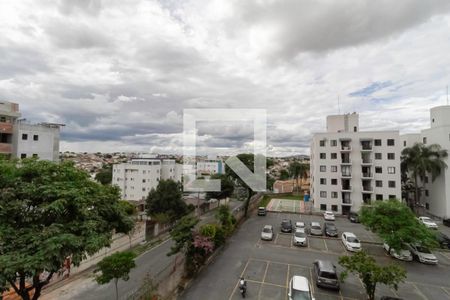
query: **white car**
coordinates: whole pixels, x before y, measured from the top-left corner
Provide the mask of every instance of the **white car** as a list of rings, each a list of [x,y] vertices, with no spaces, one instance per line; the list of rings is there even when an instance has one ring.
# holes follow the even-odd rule
[[[289,283],[289,290],[288,292],[289,300],[314,300],[313,296],[312,295],[311,290],[308,279],[306,277],[300,276],[293,276]]]
[[[434,229],[438,229],[438,227],[436,223],[430,218],[429,217],[421,216],[422,217],[418,217],[419,222],[421,222],[423,224],[428,228]]]
[[[353,233],[349,232],[346,232],[342,233],[342,241],[345,247],[348,251],[357,252],[361,251],[361,246],[360,242],[357,237]]]
[[[295,223],[295,227],[297,228],[304,229],[306,226],[304,222],[300,221],[299,221]]]
[[[303,247],[307,246],[307,234],[306,234],[304,229],[302,228],[297,228],[294,234],[293,240],[293,244],[297,246],[303,246]]]
[[[410,251],[406,249],[402,249],[398,251],[397,251],[389,246],[387,243],[384,243],[383,246],[386,252],[388,252],[390,256],[403,261],[412,261],[413,259],[412,255]]]
[[[325,220],[330,221],[335,221],[335,216],[333,212],[329,211],[325,211],[323,215]]]
[[[265,225],[261,233],[261,239],[264,240],[269,240],[269,241],[273,240],[273,226],[271,225]]]
[[[417,245],[411,244],[407,244],[407,245],[413,256],[415,258],[420,262],[426,264],[438,264],[438,260],[437,258],[428,248]]]

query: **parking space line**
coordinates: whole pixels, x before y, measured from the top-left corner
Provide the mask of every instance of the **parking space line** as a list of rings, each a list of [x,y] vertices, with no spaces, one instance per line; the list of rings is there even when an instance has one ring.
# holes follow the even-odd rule
[[[450,293],[446,288],[442,287],[441,288],[449,297],[450,295]]]
[[[312,270],[313,269],[309,268],[310,277],[311,285],[311,290],[314,295],[315,288],[314,287],[313,281]]]
[[[247,281],[246,279],[247,282],[259,284],[261,285],[261,289],[262,287],[262,285],[267,285],[279,287],[284,288],[285,288],[287,287],[282,285],[266,282],[257,281],[248,279]]]
[[[274,241],[274,244],[276,244],[279,234],[278,232]]]
[[[390,290],[391,290],[394,295],[394,296],[398,298],[399,296],[395,289],[391,288]]]
[[[420,296],[422,296],[422,298],[428,300],[428,299],[420,290],[416,285],[417,284],[411,283],[417,291]]]
[[[260,286],[258,293],[258,299],[262,298],[261,297],[262,288],[262,284],[266,283],[265,282],[266,277],[268,269],[270,263],[268,260],[266,263],[266,267],[263,278],[262,283]]]
[[[328,253],[328,248],[326,243],[324,238],[323,240],[325,247],[325,248]]]
[[[273,264],[279,264],[283,265],[294,266],[304,268],[309,268],[308,266],[304,265],[294,264],[281,262],[269,260],[267,260],[256,258],[249,258],[249,261],[252,260],[256,261],[269,262]]]
[[[286,283],[286,299],[288,299],[289,281],[290,266],[289,263],[287,268]]]
[[[234,294],[238,287],[239,283],[239,278],[238,280],[230,296],[229,295],[229,300],[231,300]],[[247,262],[240,276],[240,279],[244,275],[250,261],[251,260],[247,260]]]
[[[410,284],[414,285],[418,284],[418,285],[431,287],[440,288],[449,288],[450,290],[450,286],[441,286],[433,284],[427,283],[408,281],[406,281],[404,282]]]

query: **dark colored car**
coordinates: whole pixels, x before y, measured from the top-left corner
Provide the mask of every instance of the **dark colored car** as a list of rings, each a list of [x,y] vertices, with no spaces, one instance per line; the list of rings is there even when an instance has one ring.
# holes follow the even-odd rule
[[[349,218],[350,222],[355,223],[359,223],[359,217],[357,213],[355,212],[349,212],[348,216],[348,220]]]
[[[437,232],[436,234],[437,240],[441,248],[446,248],[450,249],[450,238],[446,235],[441,232]]]
[[[330,261],[320,260],[316,260],[313,264],[314,267],[313,276],[317,286],[319,287],[330,288],[334,289],[339,290],[339,281],[337,272],[335,266]]]
[[[326,222],[324,226],[324,232],[326,236],[332,237],[336,237],[338,236],[338,232],[336,226],[332,223]]]
[[[291,233],[292,231],[292,224],[291,220],[285,219],[283,221],[282,219],[281,228],[281,232],[287,233]]]
[[[444,219],[443,222],[444,225],[450,227],[450,219]]]
[[[266,208],[264,207],[259,207],[258,210],[258,216],[266,216]]]

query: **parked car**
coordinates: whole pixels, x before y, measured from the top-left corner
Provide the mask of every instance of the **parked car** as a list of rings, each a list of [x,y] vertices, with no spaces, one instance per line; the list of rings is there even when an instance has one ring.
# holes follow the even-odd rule
[[[291,233],[292,231],[292,224],[291,220],[287,219],[283,219],[281,225],[281,232],[287,233]]]
[[[314,270],[312,275],[318,287],[330,288],[338,290],[340,288],[338,276],[335,265],[329,261],[321,260],[316,260],[313,264]]]
[[[258,207],[258,216],[266,216],[266,208],[264,207]]]
[[[437,232],[436,235],[437,240],[441,248],[446,249],[450,249],[450,238],[446,235],[441,232]]]
[[[388,296],[383,296],[379,299],[382,300],[403,300],[403,298],[394,297]]]
[[[313,235],[323,235],[323,232],[321,226],[319,222],[311,222],[310,225],[310,234]]]
[[[436,223],[430,218],[429,217],[421,216],[422,217],[418,217],[419,222],[423,224],[428,228],[434,229],[438,229],[438,227]]]
[[[403,261],[412,261],[413,259],[412,255],[410,251],[406,249],[397,250],[397,251],[389,246],[387,243],[384,243],[383,246],[386,252],[388,252],[390,256]]]
[[[313,296],[312,295],[311,290],[308,279],[306,277],[300,276],[293,276],[290,281],[289,284],[289,288],[288,292],[289,300],[299,300],[297,299],[306,300],[314,300]]]
[[[274,233],[273,232],[273,226],[271,225],[265,225],[261,233],[261,239],[264,240],[269,240],[269,241],[273,240]]]
[[[408,248],[411,252],[413,256],[413,258],[417,259],[419,262],[427,264],[437,264],[438,260],[435,255],[431,253],[431,251],[427,248],[419,245],[411,244],[407,244]]]
[[[307,245],[307,235],[305,232],[304,228],[297,228],[294,234],[294,240],[293,243],[295,244],[293,245],[306,247]]]
[[[325,211],[323,215],[325,220],[330,221],[335,221],[335,216],[333,212],[329,211]]]
[[[304,228],[306,227],[304,222],[300,221],[299,221],[295,223],[295,227],[298,228],[306,229]]]
[[[326,222],[324,225],[324,232],[326,236],[332,237],[336,237],[338,236],[338,232],[336,226],[332,223]]]
[[[349,212],[348,217],[348,219],[351,221],[349,222],[355,223],[359,223],[359,215],[355,212]]]
[[[448,219],[444,219],[443,221],[443,225],[450,227],[450,218]]]
[[[357,252],[361,251],[361,246],[360,242],[357,237],[353,233],[349,232],[346,232],[342,233],[342,241],[345,247],[348,251]]]

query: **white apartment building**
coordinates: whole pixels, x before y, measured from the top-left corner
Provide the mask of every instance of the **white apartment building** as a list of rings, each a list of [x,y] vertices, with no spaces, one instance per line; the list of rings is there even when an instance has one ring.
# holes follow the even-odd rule
[[[422,130],[420,133],[414,134],[409,134],[401,135],[402,148],[410,147],[419,142],[426,145],[433,144],[438,144],[450,154],[450,105],[434,107],[430,111],[430,128]],[[424,177],[421,183],[424,187],[423,193],[421,195],[421,201],[425,206],[426,211],[432,215],[442,218],[450,218],[450,162],[448,158],[446,160],[447,168],[441,171],[441,175],[436,178],[433,182],[431,176],[432,175]]]
[[[225,165],[223,161],[218,159],[207,159],[203,160],[200,160],[196,162],[197,170],[197,174],[201,175],[205,175],[224,174],[225,172]]]
[[[338,214],[346,214],[351,211],[358,211],[362,205],[391,198],[401,199],[401,184],[400,161],[401,148],[399,131],[375,131],[359,132],[359,114],[354,113],[342,115],[327,116],[327,131],[323,133],[317,133],[313,135],[311,146],[310,171],[311,176],[310,191],[315,211],[331,210]]]
[[[37,157],[40,159],[52,161],[59,161],[59,153],[60,127],[65,125],[60,124],[46,123],[32,124],[20,119],[21,115],[18,104],[9,102],[0,102],[0,153],[12,157],[22,158]]]
[[[123,199],[131,201],[140,201],[145,200],[152,188],[156,188],[160,180],[165,179],[171,179],[178,182],[181,182],[182,174],[182,165],[175,162],[176,161],[171,159],[141,158],[135,158],[126,163],[117,164],[113,166],[113,175],[112,184],[119,186]]]

